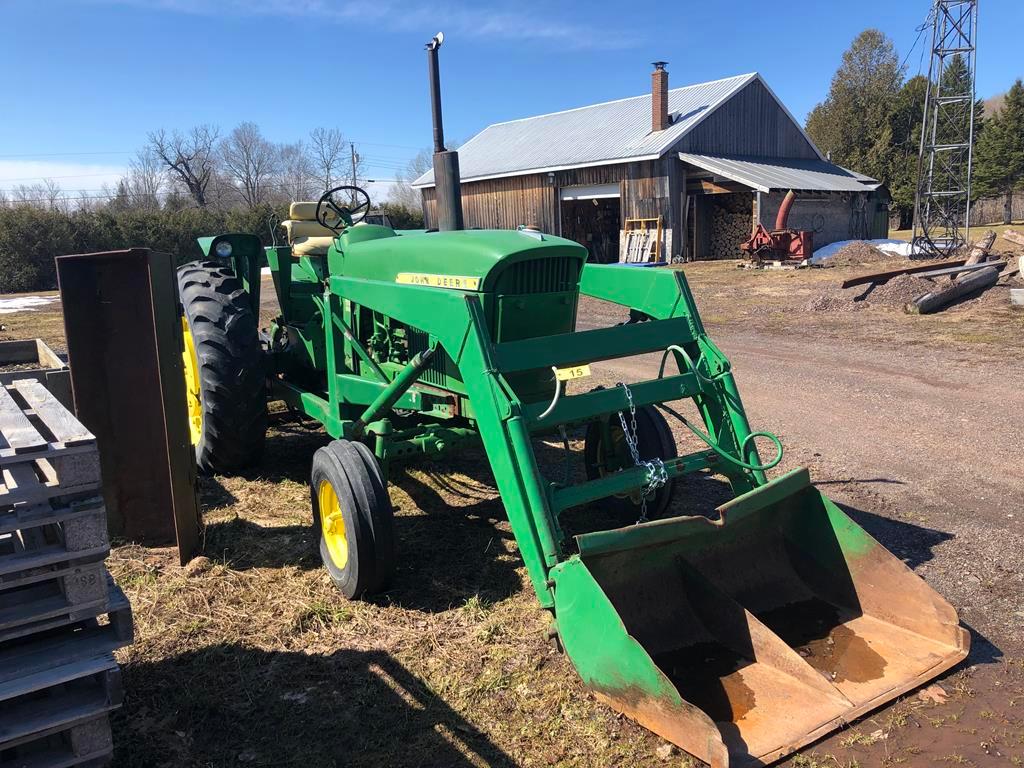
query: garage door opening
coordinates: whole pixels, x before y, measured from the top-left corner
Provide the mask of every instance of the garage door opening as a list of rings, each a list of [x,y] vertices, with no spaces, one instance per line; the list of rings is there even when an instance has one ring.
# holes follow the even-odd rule
[[[613,263],[619,261],[619,244],[621,224],[621,210],[618,184],[610,184],[581,187],[567,187],[560,190],[561,236],[578,242],[588,249],[589,261],[599,263]]]

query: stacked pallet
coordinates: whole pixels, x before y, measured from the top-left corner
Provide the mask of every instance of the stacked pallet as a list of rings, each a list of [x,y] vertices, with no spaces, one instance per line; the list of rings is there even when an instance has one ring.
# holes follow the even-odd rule
[[[109,550],[105,508],[100,493],[100,470],[96,439],[36,380],[18,380],[0,387],[0,768],[55,768],[105,765],[113,752],[108,713],[122,704],[120,671],[111,652],[132,642],[132,620],[128,603],[103,566]]]

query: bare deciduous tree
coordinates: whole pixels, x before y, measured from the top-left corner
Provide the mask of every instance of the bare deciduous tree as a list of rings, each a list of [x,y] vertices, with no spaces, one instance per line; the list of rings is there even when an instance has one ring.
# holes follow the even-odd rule
[[[128,172],[125,179],[128,195],[133,206],[149,210],[155,210],[159,208],[159,197],[166,180],[166,170],[163,163],[151,147],[147,146],[139,151],[129,163]]]
[[[315,179],[322,191],[332,188],[340,183],[353,183],[348,181],[351,176],[351,164],[349,143],[340,130],[320,127],[313,130],[310,135],[310,155]]]
[[[390,193],[390,201],[410,211],[421,211],[421,192],[411,187],[412,182],[432,167],[432,155],[430,149],[423,149],[414,157],[409,162],[405,170],[397,175],[397,180]]]
[[[150,148],[166,166],[174,179],[182,184],[199,207],[205,207],[207,203],[207,189],[216,166],[214,149],[219,133],[217,128],[207,125],[200,125],[191,129],[187,135],[182,135],[176,131],[169,135],[162,129],[149,135]]]
[[[264,138],[258,126],[251,122],[243,122],[232,131],[221,143],[219,149],[225,172],[234,182],[245,204],[250,208],[254,208],[266,201],[273,185],[273,178],[277,168],[278,154],[273,144]]]
[[[318,197],[320,193],[315,190],[317,185],[314,175],[313,163],[307,151],[307,147],[301,141],[293,144],[285,144],[278,147],[279,158],[277,188],[280,192],[279,197],[287,201],[304,200]]]
[[[58,183],[52,179],[43,179],[42,183],[37,183],[30,185],[21,184],[12,190],[13,201],[18,204],[34,206],[51,210],[67,212],[69,208],[68,200]]]

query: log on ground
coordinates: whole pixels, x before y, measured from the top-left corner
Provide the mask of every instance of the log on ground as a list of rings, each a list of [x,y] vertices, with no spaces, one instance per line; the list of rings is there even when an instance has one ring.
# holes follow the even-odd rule
[[[942,308],[956,299],[987,288],[995,284],[999,276],[999,270],[994,267],[989,267],[962,276],[943,289],[930,292],[919,297],[905,306],[905,311],[914,314],[927,314]]]
[[[980,240],[974,243],[970,250],[964,266],[970,266],[985,261],[985,260],[995,241],[996,237],[995,231],[989,230]]]

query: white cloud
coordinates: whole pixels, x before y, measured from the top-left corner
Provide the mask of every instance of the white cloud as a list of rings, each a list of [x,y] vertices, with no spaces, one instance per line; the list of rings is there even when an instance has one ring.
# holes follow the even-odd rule
[[[10,197],[10,191],[24,185],[30,187],[49,179],[56,183],[67,193],[75,195],[82,189],[95,194],[105,185],[113,187],[126,171],[125,167],[119,165],[37,160],[10,160],[0,159],[0,188]]]
[[[529,3],[507,3],[491,7],[465,0],[450,0],[428,4],[407,0],[379,0],[375,3],[357,2],[334,2],[330,0],[94,0],[94,2],[110,3],[206,16],[259,16],[298,17],[313,20],[405,30],[421,30],[431,34],[437,29],[472,38],[480,37],[520,42],[554,43],[569,49],[628,48],[637,44],[638,36],[618,26],[612,35],[608,28],[571,21],[560,21],[553,16],[551,4],[543,3],[531,8]]]

